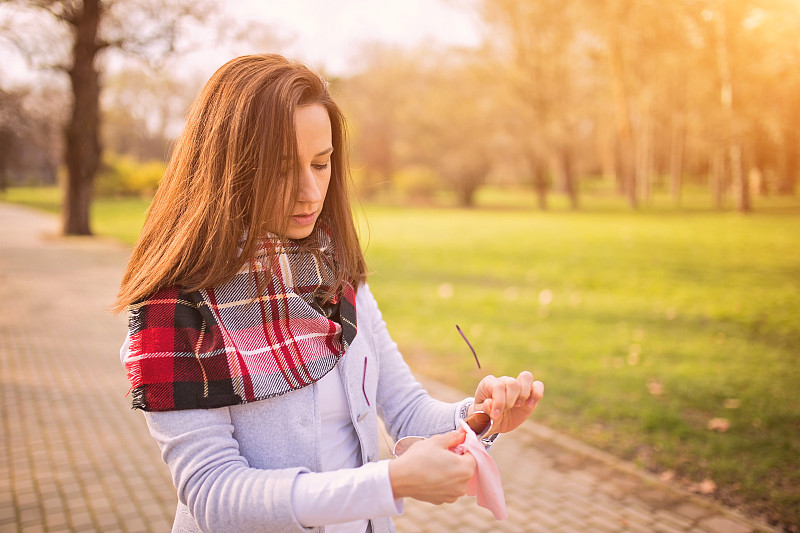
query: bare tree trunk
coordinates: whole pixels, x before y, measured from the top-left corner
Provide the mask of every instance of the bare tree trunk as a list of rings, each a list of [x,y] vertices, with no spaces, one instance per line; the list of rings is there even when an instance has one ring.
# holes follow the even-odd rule
[[[561,169],[564,190],[569,199],[571,208],[576,211],[579,207],[578,190],[572,156],[568,147],[564,146],[560,151],[559,162]]]
[[[599,123],[595,136],[598,156],[601,166],[602,177],[605,182],[611,185],[617,182],[616,169],[616,155],[613,148],[613,132],[601,123]]]
[[[712,153],[712,157],[710,167],[710,177],[709,182],[710,190],[714,205],[718,209],[723,209],[725,205],[726,190],[727,186],[725,177],[726,175],[726,156],[724,148],[715,148]]]
[[[540,210],[545,211],[548,209],[547,196],[547,178],[545,166],[534,156],[529,156],[529,164],[533,179],[534,188],[536,193],[538,206]]]
[[[469,185],[459,186],[456,191],[458,200],[460,206],[466,208],[470,208],[474,207],[475,203],[475,194],[478,187],[470,183]]]
[[[780,195],[794,195],[796,191],[796,185],[798,178],[798,172],[800,172],[800,135],[798,135],[796,126],[800,117],[800,94],[795,94],[793,101],[788,110],[787,125],[784,129],[784,136],[783,151],[781,165],[781,173],[778,180],[777,193]]]
[[[635,181],[638,188],[638,198],[645,204],[650,203],[652,194],[652,138],[653,132],[651,115],[649,109],[644,112],[641,126],[638,129],[637,141],[635,147],[635,171],[636,179]]]
[[[677,120],[673,117],[672,133],[670,151],[670,178],[669,187],[671,196],[675,205],[679,206],[681,202],[683,163],[685,140],[685,132],[682,125],[678,124]]]
[[[733,105],[733,76],[730,62],[728,22],[722,0],[717,0],[717,8],[714,13],[715,19],[715,27],[717,66],[720,83],[720,99],[726,118],[726,126],[729,138],[727,151],[730,165],[731,180],[736,203],[738,210],[742,212],[749,212],[752,208],[750,201],[748,177],[742,166],[742,151],[740,138]]]
[[[626,196],[630,206],[634,209],[638,207],[638,202],[636,178],[633,162],[634,154],[634,144],[629,132],[627,134],[622,132],[618,139],[617,154],[617,173],[620,192]]]
[[[619,30],[616,25],[621,13],[627,7],[617,0],[610,4],[606,14],[606,36],[609,47],[608,60],[614,98],[618,140],[618,149],[617,156],[618,166],[617,171],[624,190],[628,197],[629,203],[634,209],[638,206],[634,160],[635,155],[633,141],[628,97],[625,83],[621,44],[618,36]]]
[[[783,171],[778,183],[778,194],[783,195],[794,195],[796,192],[796,186],[799,170],[800,172],[800,141],[796,132],[793,131],[787,134],[787,142],[784,148],[783,161]]]
[[[729,147],[729,154],[732,174],[731,178],[733,191],[737,207],[740,212],[749,212],[753,209],[750,197],[750,193],[749,174],[744,165],[741,146],[737,143]]]
[[[94,63],[98,50],[97,34],[102,8],[99,0],[84,0],[82,10],[77,10],[72,18],[68,21],[73,27],[75,38],[73,49],[73,63],[68,72],[70,78],[74,101],[70,118],[66,128],[66,154],[67,178],[63,212],[63,233],[69,235],[90,235],[89,213],[94,179],[100,163],[101,151],[99,136],[99,96],[100,92],[99,75]]]

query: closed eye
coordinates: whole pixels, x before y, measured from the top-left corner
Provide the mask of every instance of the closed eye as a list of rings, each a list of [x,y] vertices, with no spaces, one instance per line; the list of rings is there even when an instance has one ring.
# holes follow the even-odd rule
[[[324,170],[328,168],[329,164],[329,162],[327,162],[323,164],[312,164],[312,167],[317,170]]]

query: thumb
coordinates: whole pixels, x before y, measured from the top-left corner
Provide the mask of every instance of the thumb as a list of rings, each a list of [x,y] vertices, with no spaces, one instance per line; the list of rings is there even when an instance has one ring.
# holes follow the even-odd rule
[[[491,418],[491,413],[493,402],[494,401],[490,398],[486,398],[481,404],[480,409],[476,408],[474,409],[479,410],[480,410],[489,415]]]
[[[438,435],[435,436],[430,439],[443,448],[449,449],[463,443],[466,437],[466,432],[460,428],[453,431]]]

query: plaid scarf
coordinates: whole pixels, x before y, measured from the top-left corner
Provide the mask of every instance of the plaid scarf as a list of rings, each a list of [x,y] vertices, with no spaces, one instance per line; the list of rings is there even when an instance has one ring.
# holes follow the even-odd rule
[[[331,263],[334,259],[333,241],[324,230],[318,230],[302,245],[290,240],[284,245],[273,236],[264,239],[252,264],[244,267],[231,281],[216,287],[188,293],[177,288],[167,288],[129,307],[130,346],[125,365],[131,385],[133,407],[148,411],[165,411],[198,408],[213,408],[261,400],[307,386],[327,374],[344,354],[356,334],[355,290],[348,284],[330,300]],[[259,298],[259,286],[266,288]]]

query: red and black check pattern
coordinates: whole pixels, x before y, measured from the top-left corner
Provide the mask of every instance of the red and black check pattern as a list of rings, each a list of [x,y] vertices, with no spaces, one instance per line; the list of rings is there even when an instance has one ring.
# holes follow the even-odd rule
[[[307,386],[327,374],[344,354],[356,333],[355,290],[347,284],[333,301],[321,301],[328,288],[325,283],[331,276],[330,262],[334,258],[331,239],[320,230],[314,235],[319,245],[313,252],[290,241],[284,248],[275,240],[267,239],[252,266],[243,270],[225,285],[194,292],[185,292],[177,288],[164,289],[129,308],[130,344],[126,367],[132,387],[133,407],[153,411],[220,407],[265,399]],[[267,290],[258,298],[256,275]]]

